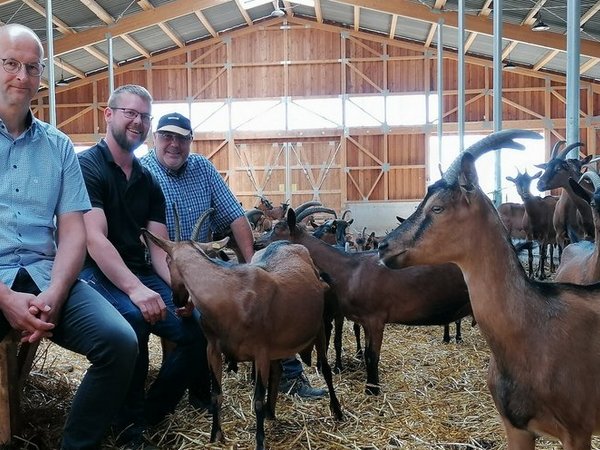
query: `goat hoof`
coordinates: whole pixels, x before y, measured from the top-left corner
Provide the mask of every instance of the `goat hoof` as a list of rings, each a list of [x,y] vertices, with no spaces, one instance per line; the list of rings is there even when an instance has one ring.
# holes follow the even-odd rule
[[[365,389],[365,393],[368,395],[379,395],[380,393],[380,389],[379,387],[371,386],[367,386]]]

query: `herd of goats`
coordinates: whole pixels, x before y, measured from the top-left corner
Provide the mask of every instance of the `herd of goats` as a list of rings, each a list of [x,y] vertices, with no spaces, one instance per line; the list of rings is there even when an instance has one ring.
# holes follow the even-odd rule
[[[582,144],[555,145],[550,159],[534,177],[521,172],[513,179],[524,205],[505,205],[497,209],[480,187],[474,161],[483,153],[504,148],[525,149],[516,139],[540,139],[539,134],[524,130],[505,130],[491,134],[461,153],[439,180],[430,187],[415,212],[385,237],[366,236],[365,230],[350,242],[348,230],[352,220],[337,219],[333,211],[313,201],[292,209],[286,203],[276,208],[265,198],[247,216],[256,231],[256,253],[251,262],[243,263],[222,260],[224,246],[236,247],[230,236],[206,244],[193,241],[166,241],[144,230],[144,236],[166,251],[176,304],[184,304],[189,296],[202,314],[202,323],[208,342],[208,357],[213,379],[211,442],[224,440],[220,413],[222,401],[222,355],[232,361],[253,361],[255,380],[253,407],[256,415],[256,449],[265,449],[264,419],[274,419],[281,368],[278,360],[299,353],[308,362],[312,348],[316,349],[318,366],[328,386],[331,412],[337,421],[345,417],[335,392],[326,352],[334,323],[335,371],[341,371],[341,333],[344,317],[363,327],[365,336],[364,358],[367,374],[366,394],[380,393],[378,366],[385,324],[445,325],[472,314],[491,350],[488,385],[506,431],[509,450],[534,450],[537,435],[559,438],[566,450],[591,450],[591,436],[600,430],[600,319],[600,296],[599,239],[594,238],[600,227],[600,178],[589,165],[591,158],[567,158],[568,153]],[[540,250],[539,275],[535,278],[531,260],[526,273],[511,236],[537,242]],[[549,247],[551,266],[553,245],[558,246],[560,262],[553,282],[544,281],[544,258]],[[537,177],[539,190],[564,189],[560,198],[531,196],[529,185]],[[315,214],[332,214],[334,218],[315,224]],[[361,251],[348,251],[350,245]]]

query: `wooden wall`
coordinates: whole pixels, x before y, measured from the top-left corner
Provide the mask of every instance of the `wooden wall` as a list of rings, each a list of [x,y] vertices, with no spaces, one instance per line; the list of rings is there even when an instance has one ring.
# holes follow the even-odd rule
[[[147,86],[156,102],[194,102],[266,98],[270,99],[406,93],[430,94],[436,92],[437,60],[433,49],[291,17],[286,27],[277,21],[236,31],[116,69],[115,85],[134,83]],[[276,202],[291,199],[293,205],[315,198],[341,211],[349,201],[419,200],[425,194],[428,141],[436,132],[436,126],[389,127],[384,125],[377,127],[342,127],[325,130],[310,130],[269,133],[230,130],[224,133],[196,134],[193,150],[208,155],[246,207],[256,204],[256,192],[264,193]],[[520,69],[503,73],[503,127],[519,127],[544,131],[549,150],[555,140],[565,137],[566,85],[563,77]],[[108,94],[108,82],[102,73],[57,90],[57,120],[59,127],[77,143],[88,144],[97,141],[105,132],[103,113]],[[467,61],[466,88],[466,132],[489,132],[492,128],[493,87],[491,61],[469,57]],[[595,152],[599,112],[599,85],[581,81],[581,140],[588,145],[581,152]],[[443,122],[445,132],[457,133],[457,56],[447,52],[444,62]],[[42,91],[34,103],[34,112],[47,119],[48,100]]]

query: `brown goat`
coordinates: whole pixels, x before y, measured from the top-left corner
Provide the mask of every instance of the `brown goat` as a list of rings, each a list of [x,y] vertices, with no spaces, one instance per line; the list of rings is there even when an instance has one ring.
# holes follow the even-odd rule
[[[506,202],[498,205],[498,212],[502,221],[506,228],[510,237],[514,239],[526,239],[526,234],[523,228],[523,216],[525,212],[525,208],[523,204],[521,204],[510,202]]]
[[[178,307],[186,304],[188,291],[194,304],[202,313],[201,324],[208,342],[207,352],[212,382],[212,397],[213,419],[211,433],[211,442],[224,439],[221,424],[220,412],[222,401],[222,354],[234,361],[253,361],[255,365],[254,409],[256,416],[256,449],[264,449],[264,419],[275,417],[275,406],[281,372],[280,359],[295,354],[316,342],[318,360],[329,390],[330,408],[336,419],[341,420],[343,416],[332,382],[332,373],[326,357],[323,315],[325,283],[319,278],[317,271],[305,247],[284,242],[276,243],[255,254],[250,264],[229,264],[208,258],[197,244],[192,242],[173,242],[161,239],[144,229],[144,236],[166,252],[174,292],[173,301]],[[268,403],[264,401],[268,387]]]
[[[367,371],[366,394],[378,394],[380,390],[378,367],[385,323],[399,323],[407,325],[443,325],[469,315],[471,311],[467,289],[461,273],[457,266],[450,264],[434,266],[410,267],[400,270],[391,270],[380,264],[376,252],[347,253],[329,245],[311,235],[302,226],[297,224],[294,209],[289,209],[286,222],[278,222],[270,233],[257,241],[257,246],[282,239],[306,246],[316,266],[321,270],[337,297],[340,308],[345,317],[363,326],[365,333],[366,347],[364,352]]]
[[[514,138],[539,138],[539,134],[522,130],[505,130],[489,136],[470,147],[457,158],[441,180],[430,186],[424,199],[413,214],[380,244],[379,251],[382,262],[391,267],[403,267],[407,264],[436,264],[453,262],[461,268],[468,286],[475,317],[492,353],[488,373],[488,385],[506,430],[509,450],[534,450],[537,435],[549,435],[561,440],[565,450],[591,450],[591,435],[600,428],[600,393],[597,376],[600,372],[600,284],[585,286],[534,281],[527,277],[506,235],[506,231],[491,201],[479,187],[474,159],[488,151],[506,147],[523,149],[523,145],[513,142]],[[461,230],[462,240],[456,237],[456,229]]]
[[[537,189],[543,191],[561,188],[563,189],[555,210],[553,221],[560,252],[571,241],[574,235],[578,239],[593,239],[594,233],[593,221],[589,207],[581,198],[575,195],[569,183],[569,178],[579,179],[583,167],[592,159],[592,154],[582,159],[576,158],[566,158],[567,154],[573,149],[584,144],[576,143],[569,145],[559,152],[561,140],[554,147],[550,158],[547,163],[536,165],[536,167],[543,168],[544,172],[538,181]]]
[[[571,178],[570,182],[574,193],[584,199],[590,206],[593,218],[593,222],[595,227],[595,241],[591,242],[586,240],[570,244],[563,250],[563,256],[555,277],[555,281],[560,282],[566,282],[578,284],[588,284],[600,281],[600,178],[596,172],[589,171],[583,174],[582,178],[587,178],[592,181],[594,188],[594,193],[590,193]]]
[[[523,229],[525,230],[528,241],[537,241],[539,245],[539,279],[545,279],[545,264],[549,249],[550,269],[551,273],[555,271],[554,256],[554,244],[556,243],[555,230],[553,224],[553,218],[557,201],[557,198],[551,196],[541,197],[532,195],[530,189],[531,182],[541,176],[541,171],[531,176],[526,172],[520,173],[514,178],[507,175],[506,179],[514,183],[518,193],[523,201],[525,212],[523,216]],[[531,249],[529,251],[529,277],[533,276],[533,253]]]

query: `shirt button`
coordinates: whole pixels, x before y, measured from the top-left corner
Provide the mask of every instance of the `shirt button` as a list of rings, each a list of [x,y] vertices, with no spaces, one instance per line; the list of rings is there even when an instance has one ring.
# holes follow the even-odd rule
[[[19,189],[17,187],[16,192],[19,192]]]
[[[17,166],[18,165],[13,165],[13,169],[14,167],[16,170]]]

